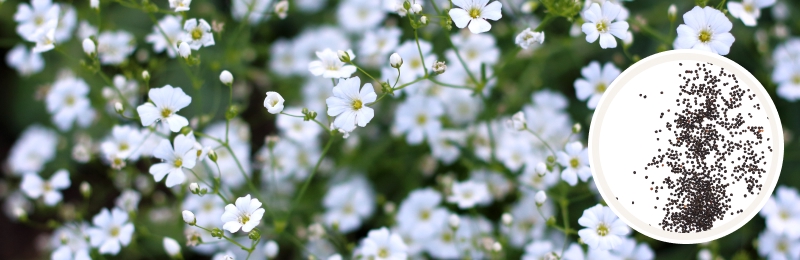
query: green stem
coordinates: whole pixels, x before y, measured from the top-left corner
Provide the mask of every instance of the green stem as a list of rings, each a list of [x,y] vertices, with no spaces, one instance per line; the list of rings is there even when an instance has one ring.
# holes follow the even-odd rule
[[[445,37],[453,49],[458,59],[462,66],[468,74],[471,80],[475,83],[477,88],[481,88],[481,82],[479,82],[467,65],[466,63],[461,56],[458,48],[452,41],[451,37],[448,35]]]
[[[318,170],[321,164],[333,142],[335,136],[330,136],[312,172],[306,180],[300,190],[297,197],[295,198],[294,202],[290,208],[289,213],[286,217],[291,216],[292,211],[294,210],[296,205],[298,205],[309,185],[311,181],[314,177]]]
[[[551,152],[554,158],[555,156],[556,158],[556,151],[540,136],[537,133],[526,127],[525,129],[530,133],[532,134],[546,146]]]

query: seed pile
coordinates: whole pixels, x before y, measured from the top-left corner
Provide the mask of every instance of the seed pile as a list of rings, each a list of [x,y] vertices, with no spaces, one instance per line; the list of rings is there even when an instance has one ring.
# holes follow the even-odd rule
[[[680,64],[682,72],[677,75],[683,80],[678,90],[680,98],[675,100],[675,107],[657,115],[659,119],[665,121],[664,128],[654,129],[655,135],[666,139],[668,146],[659,148],[658,152],[644,168],[669,168],[669,172],[657,186],[654,181],[647,188],[657,196],[664,197],[667,202],[663,207],[657,207],[666,214],[659,224],[666,231],[683,233],[707,231],[713,227],[715,221],[721,220],[727,215],[740,214],[742,210],[732,208],[731,203],[733,196],[758,195],[763,185],[759,181],[766,172],[763,168],[766,164],[764,150],[772,151],[771,147],[763,149],[764,127],[746,125],[746,119],[738,110],[745,109],[743,103],[745,97],[752,101],[755,95],[740,87],[736,75],[727,72],[722,68],[717,69],[710,63],[697,63],[695,66]],[[746,182],[746,190],[735,190],[730,186],[739,182]],[[760,104],[754,104],[752,108],[761,110]],[[735,136],[742,137],[737,141],[733,140]],[[747,113],[748,118],[752,118],[751,114]]]

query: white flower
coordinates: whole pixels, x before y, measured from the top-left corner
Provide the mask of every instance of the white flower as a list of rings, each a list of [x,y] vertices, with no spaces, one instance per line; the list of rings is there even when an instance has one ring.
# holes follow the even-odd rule
[[[722,55],[728,54],[731,46],[735,40],[732,34],[729,32],[732,28],[732,24],[722,12],[711,7],[707,6],[703,8],[696,6],[693,9],[683,15],[685,24],[681,24],[677,29],[677,37],[674,42],[673,47],[676,49],[692,49],[703,50]]]
[[[574,84],[576,91],[576,95],[578,99],[587,101],[587,107],[591,109],[595,109],[604,93],[611,84],[621,72],[610,62],[606,63],[601,69],[600,63],[596,61],[593,61],[588,65],[580,70],[583,78],[576,80]]]
[[[515,113],[512,117],[508,122],[508,126],[513,129],[519,131],[525,130],[527,128],[527,124],[524,113],[523,111],[518,111],[520,112]]]
[[[100,1],[98,0],[90,0],[90,7],[93,9],[98,9],[99,7]]]
[[[52,160],[55,156],[59,136],[52,130],[36,125],[27,128],[21,135],[9,152],[8,164],[10,171],[16,175],[26,174],[30,172],[37,172],[41,171],[46,163]]]
[[[390,232],[385,226],[376,230],[371,230],[368,234],[367,238],[364,239],[362,247],[360,251],[363,256],[370,259],[383,260],[387,259],[396,260],[403,260],[407,259],[407,248],[399,234]]]
[[[62,200],[61,190],[67,189],[70,185],[69,173],[63,169],[56,172],[50,179],[45,181],[41,177],[34,173],[29,173],[24,175],[20,187],[27,196],[33,199],[38,199],[39,197],[43,197],[44,203],[49,206],[53,206]]]
[[[191,54],[191,47],[185,42],[181,42],[178,48],[179,55],[183,58],[188,58]]]
[[[667,13],[668,11],[668,18],[672,21],[676,18],[677,14],[677,7],[675,4],[671,4],[668,8]]]
[[[232,84],[234,79],[232,74],[227,70],[223,70],[220,74],[219,78],[222,83],[226,85],[228,85]]]
[[[434,233],[444,227],[448,214],[446,208],[439,207],[442,197],[438,192],[430,188],[423,189],[412,191],[405,200],[401,203],[396,217],[398,222],[399,229],[411,235],[411,238],[418,241],[424,241],[436,234]]]
[[[73,223],[66,224],[55,230],[52,236],[50,244],[54,250],[51,255],[51,260],[89,260],[91,259],[89,255],[90,247],[85,235],[86,229],[88,229],[88,224],[84,222],[75,222]]]
[[[766,220],[766,227],[773,233],[780,235],[785,235],[792,239],[800,239],[800,229],[793,227],[800,227],[800,207],[796,206],[800,204],[800,196],[796,190],[791,188],[781,186],[776,190],[775,194],[771,196],[760,212],[760,213]]]
[[[361,178],[357,178],[350,181],[332,186],[325,195],[323,200],[323,204],[326,210],[324,217],[325,223],[330,227],[337,226],[340,233],[347,233],[355,230],[361,225],[363,220],[373,214],[375,200],[374,195],[367,181]]]
[[[530,29],[532,28],[527,28],[516,36],[515,43],[519,45],[522,49],[528,49],[532,44],[537,43],[542,44],[545,39],[545,32],[535,32]]]
[[[272,114],[277,114],[281,112],[283,110],[284,106],[284,99],[279,93],[271,91],[267,92],[266,93],[266,97],[264,101],[264,107],[267,108],[268,112]]]
[[[192,0],[169,0],[169,2],[170,8],[174,8],[175,13],[176,12],[181,12],[190,10],[189,6],[191,5]]]
[[[184,117],[176,114],[179,110],[188,106],[191,102],[192,98],[184,93],[180,87],[174,89],[171,85],[167,85],[161,88],[154,88],[149,90],[148,95],[153,103],[148,102],[136,108],[143,126],[150,126],[160,120],[166,124],[172,132],[179,132],[183,127],[188,125],[188,120]]]
[[[166,50],[168,56],[173,58],[178,54],[180,41],[184,33],[181,21],[182,21],[182,17],[177,15],[167,15],[158,21],[158,26],[153,26],[152,32],[146,36],[146,42],[153,44],[153,49],[155,53],[160,53]]]
[[[383,21],[387,13],[380,10],[380,6],[381,2],[377,0],[347,0],[345,1],[341,1],[337,10],[337,16],[339,24],[344,30],[351,32],[362,32],[376,27]]]
[[[98,37],[98,45],[97,50],[99,59],[102,64],[115,65],[123,63],[130,54],[132,54],[135,49],[135,39],[133,35],[124,31],[120,31],[116,32],[107,32],[101,33]]]
[[[181,248],[177,241],[173,239],[168,237],[164,237],[163,240],[163,246],[168,255],[172,257],[176,257],[180,254],[180,250]]]
[[[195,142],[194,138],[179,134],[174,138],[174,149],[168,140],[162,140],[153,152],[153,156],[162,160],[163,162],[152,165],[148,172],[153,175],[156,182],[161,181],[165,176],[169,175],[165,183],[167,187],[172,187],[176,185],[181,184],[186,180],[186,176],[182,168],[191,169],[195,166],[197,159],[197,151],[193,150]]]
[[[790,101],[800,99],[800,64],[793,61],[784,61],[777,63],[773,71],[772,78],[773,81],[779,85],[776,92],[779,96]],[[776,50],[776,54],[780,51]]]
[[[395,126],[398,132],[407,133],[406,140],[409,144],[421,144],[426,137],[430,139],[438,135],[442,128],[442,124],[439,118],[444,112],[441,102],[435,98],[431,98],[420,95],[416,95],[407,99],[397,107],[395,118]]]
[[[128,222],[128,213],[118,208],[114,208],[111,212],[107,208],[103,208],[100,213],[93,218],[93,226],[87,230],[90,242],[93,247],[99,247],[100,254],[110,254],[114,255],[118,254],[122,246],[127,246],[131,241],[134,230],[134,225]]]
[[[790,238],[785,235],[781,235],[770,231],[771,230],[765,230],[758,238],[758,253],[762,256],[772,260],[781,259],[796,259],[800,258],[800,240]]]
[[[321,76],[325,78],[348,78],[358,69],[352,65],[347,65],[339,59],[339,57],[336,52],[326,48],[321,52],[316,52],[316,56],[320,59],[309,63],[308,68],[311,73],[316,76]]]
[[[775,4],[776,0],[742,0],[742,2],[728,2],[727,6],[729,11],[732,16],[741,19],[743,23],[747,26],[754,26],[757,24],[757,20],[760,16],[761,12],[761,9],[771,6]]]
[[[472,208],[476,205],[490,203],[491,197],[486,183],[480,182],[475,182],[471,180],[463,182],[454,182],[452,186],[452,194],[448,198],[448,202],[457,203],[459,208],[464,209]]]
[[[451,228],[456,229],[459,227],[460,223],[460,217],[456,214],[450,214],[448,217],[448,224]]]
[[[435,136],[431,136],[429,140],[429,144],[431,147],[431,152],[432,156],[438,159],[445,164],[449,165],[456,161],[460,155],[460,150],[459,146],[464,146],[467,139],[467,135],[464,131],[456,130],[442,130]]]
[[[82,45],[84,52],[89,56],[91,56],[95,54],[96,52],[96,46],[93,40],[87,38],[83,40]]]
[[[396,27],[381,27],[375,30],[367,31],[359,43],[358,52],[362,57],[365,57],[365,65],[373,66],[376,67],[384,64],[384,56],[394,51],[397,47],[402,33],[400,29]]]
[[[565,145],[565,151],[561,151],[557,152],[557,162],[563,166],[564,168],[561,174],[561,178],[566,182],[572,186],[576,185],[579,177],[583,182],[588,181],[592,174],[588,164],[589,162],[587,149],[584,149],[580,142],[575,142]]]
[[[58,24],[58,20],[50,20],[42,27],[28,36],[27,40],[36,43],[36,44],[32,50],[32,52],[37,53],[45,52],[51,50],[55,48],[55,36],[56,28]]]
[[[374,116],[374,110],[366,105],[376,101],[377,96],[374,91],[372,84],[368,83],[359,89],[360,85],[360,80],[358,77],[343,79],[333,88],[333,96],[325,100],[328,107],[327,115],[337,117],[333,122],[334,127],[351,133],[357,126],[365,127],[369,123]]]
[[[398,53],[394,53],[390,56],[389,63],[390,61],[390,66],[397,69],[401,67],[403,63],[403,60]]]
[[[235,204],[229,204],[225,206],[225,211],[221,217],[222,222],[224,222],[223,229],[224,229],[232,233],[239,231],[240,229],[244,232],[249,232],[259,225],[265,211],[262,207],[261,209],[262,203],[256,198],[251,199],[249,194],[244,197],[237,198]]]
[[[499,1],[495,1],[487,5],[490,0],[455,0],[451,2],[459,8],[450,9],[449,14],[455,24],[459,28],[463,28],[469,26],[470,31],[475,34],[486,32],[491,29],[491,24],[484,19],[488,19],[498,21],[502,16],[501,10],[502,5]]]
[[[617,43],[613,36],[622,39],[626,38],[626,33],[629,27],[628,23],[624,21],[613,21],[620,20],[621,6],[610,2],[606,2],[602,5],[594,3],[582,14],[586,22],[581,27],[582,31],[586,34],[586,42],[593,43],[600,37],[600,45],[603,49],[616,47]]]
[[[546,256],[551,253],[555,251],[554,250],[552,242],[548,241],[534,241],[529,244],[525,246],[525,252],[522,258],[524,260],[551,259]]]
[[[17,70],[20,75],[25,76],[40,72],[44,67],[44,61],[40,53],[33,52],[28,50],[28,48],[21,44],[18,44],[12,49],[7,53],[6,60],[6,64],[11,67]]]
[[[269,259],[273,259],[278,256],[279,250],[279,246],[274,240],[270,240],[266,242],[264,250],[265,256]]]
[[[211,26],[203,19],[194,19],[195,18],[186,20],[183,27],[186,33],[181,40],[188,43],[192,50],[197,50],[201,47],[205,47],[212,46],[215,44],[213,36],[211,32]]]
[[[192,211],[187,210],[183,210],[182,213],[182,217],[185,223],[189,224],[187,225],[192,225],[196,224],[196,218]]]
[[[655,257],[654,253],[647,243],[641,243],[637,244],[636,240],[632,238],[623,238],[622,243],[615,248],[610,251],[613,255],[623,259],[647,260],[651,260]]]
[[[135,190],[129,189],[125,189],[115,201],[115,206],[126,211],[130,212],[135,211],[138,207],[139,202],[141,198],[141,194]]]
[[[580,237],[591,249],[604,250],[609,250],[614,249],[622,243],[622,238],[627,235],[630,231],[629,227],[612,212],[610,208],[598,204],[584,211],[583,215],[579,218],[578,223],[585,228],[580,230],[578,233]]]
[[[46,97],[47,109],[52,115],[53,120],[59,130],[66,131],[71,129],[73,122],[77,122],[78,126],[84,127],[88,126],[94,118],[95,114],[88,97],[89,87],[86,82],[79,78],[67,77],[59,80],[55,82]]]
[[[274,8],[275,12],[278,16],[281,19],[285,19],[287,16],[289,8],[289,2],[285,0],[284,0],[275,4]]]
[[[546,193],[542,190],[541,190],[537,192],[535,196],[535,200],[538,206],[540,206],[545,202],[547,198]]]
[[[18,24],[16,31],[22,38],[29,39],[31,35],[36,33],[44,27],[49,26],[52,20],[57,24],[60,12],[60,4],[53,4],[51,0],[32,0],[30,4],[26,3],[20,3],[18,6],[17,11],[14,15],[14,19]]]
[[[100,144],[101,151],[106,159],[113,158],[137,160],[141,154],[140,147],[144,139],[139,129],[131,126],[123,126],[115,125],[112,129],[110,136]]]

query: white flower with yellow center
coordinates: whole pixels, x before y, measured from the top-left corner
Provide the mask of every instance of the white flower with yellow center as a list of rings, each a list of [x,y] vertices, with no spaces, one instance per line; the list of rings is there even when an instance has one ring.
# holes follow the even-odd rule
[[[128,221],[128,214],[120,208],[114,208],[111,212],[107,208],[103,208],[100,213],[93,218],[93,227],[89,228],[86,233],[89,237],[90,243],[93,247],[98,247],[101,254],[109,254],[114,255],[118,254],[122,246],[127,246],[131,241],[134,230],[134,225]]]
[[[175,13],[176,12],[181,12],[190,10],[190,8],[189,7],[192,1],[190,0],[169,0],[169,2],[170,8],[174,8]]]
[[[491,24],[485,20],[488,19],[496,21],[502,18],[502,5],[499,1],[495,1],[487,5],[490,0],[453,0],[452,3],[459,8],[450,9],[449,14],[455,24],[459,28],[464,28],[468,26],[470,31],[475,34],[486,32],[491,29]]]
[[[610,208],[599,204],[585,210],[582,216],[578,219],[578,223],[585,228],[580,230],[578,233],[583,242],[587,244],[591,249],[604,250],[610,250],[615,248],[623,242],[622,238],[627,235],[630,231],[629,227],[621,220],[616,216]]]
[[[360,251],[362,255],[369,259],[383,260],[387,259],[396,260],[402,260],[407,259],[407,247],[399,234],[390,232],[385,226],[376,230],[372,230],[368,233],[368,237],[363,240],[363,245]]]
[[[761,9],[771,6],[775,4],[776,0],[744,0],[741,2],[728,2],[727,6],[729,11],[732,16],[741,19],[744,24],[751,27],[756,25],[761,13]]]
[[[57,80],[53,85],[46,97],[47,110],[52,114],[53,121],[60,131],[66,131],[72,128],[73,122],[77,123],[79,126],[84,127],[88,126],[94,118],[95,114],[88,97],[89,87],[85,81],[79,78],[69,77]]]
[[[309,63],[308,68],[311,73],[316,76],[321,76],[325,78],[345,78],[350,77],[358,69],[352,65],[347,65],[339,58],[338,54],[330,49],[326,48],[321,52],[316,52],[316,56],[320,59]]]
[[[586,41],[590,43],[595,42],[599,37],[601,49],[614,48],[618,45],[614,37],[626,40],[629,25],[626,21],[620,21],[621,6],[610,2],[606,2],[601,5],[594,2],[582,15],[586,22],[581,27],[582,31],[586,34]]]
[[[152,125],[158,121],[163,121],[169,128],[173,132],[179,132],[183,127],[188,125],[188,120],[184,117],[176,114],[179,110],[188,106],[191,102],[192,98],[184,93],[181,88],[174,88],[169,85],[159,88],[154,88],[149,90],[148,95],[152,102],[148,102],[136,108],[143,126],[148,126]]]
[[[570,185],[573,186],[578,182],[578,177],[585,182],[592,176],[591,170],[589,167],[588,152],[580,142],[574,142],[566,145],[565,147],[565,151],[561,151],[557,152],[557,162],[564,167],[561,174],[561,178]]]
[[[342,129],[347,132],[353,131],[357,126],[364,127],[369,123],[374,116],[374,110],[366,105],[376,101],[377,96],[374,91],[372,84],[368,83],[361,87],[360,80],[357,76],[356,77],[341,80],[333,89],[333,96],[325,100],[328,107],[327,115],[337,117],[333,122],[333,126],[338,129]]]
[[[195,165],[197,161],[198,153],[194,148],[195,142],[194,138],[183,135],[177,135],[174,140],[174,149],[168,140],[162,140],[153,152],[153,156],[163,160],[163,162],[155,164],[150,167],[149,172],[153,175],[156,182],[161,181],[165,176],[169,175],[165,183],[167,187],[172,187],[176,185],[181,184],[186,180],[186,176],[182,168],[192,169]]]
[[[184,30],[186,33],[182,40],[188,43],[191,49],[196,50],[200,49],[200,47],[206,47],[215,45],[215,41],[211,32],[211,26],[203,19],[196,19],[192,18],[185,21],[184,26]]]
[[[595,109],[601,98],[608,87],[616,78],[621,73],[619,69],[614,66],[610,61],[601,68],[600,62],[594,61],[588,65],[581,69],[582,78],[576,80],[574,84],[577,98],[581,100],[587,101],[587,107],[591,109]]]
[[[488,187],[485,183],[468,180],[464,182],[454,182],[452,186],[452,193],[447,200],[452,203],[457,203],[459,208],[464,209],[471,208],[478,204],[484,204],[491,201],[491,196]]]
[[[720,11],[708,6],[703,8],[697,6],[683,15],[684,23],[677,28],[678,35],[673,44],[675,49],[690,49],[703,50],[722,55],[728,54],[735,39],[730,32],[732,28],[732,24],[725,15]]]
[[[34,173],[25,174],[20,185],[21,190],[29,197],[37,200],[39,197],[43,197],[44,203],[49,206],[53,206],[62,200],[62,194],[59,192],[69,187],[70,185],[69,173],[64,169],[58,171],[48,180],[43,180],[41,177]]]
[[[258,199],[252,198],[249,194],[244,197],[237,198],[234,204],[229,204],[225,206],[225,211],[221,217],[221,221],[224,223],[222,228],[232,233],[238,232],[240,229],[244,232],[249,232],[257,226],[262,218],[265,211],[262,207],[261,209],[262,204]]]

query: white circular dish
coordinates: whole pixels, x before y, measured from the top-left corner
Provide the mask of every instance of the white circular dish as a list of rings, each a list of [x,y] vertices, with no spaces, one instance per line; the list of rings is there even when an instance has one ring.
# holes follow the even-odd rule
[[[774,104],[765,89],[749,72],[733,61],[713,53],[690,50],[674,50],[655,54],[636,63],[620,74],[606,90],[593,115],[589,133],[589,158],[595,183],[606,204],[628,225],[637,231],[652,238],[666,242],[684,244],[704,243],[727,235],[743,226],[761,210],[774,190],[779,176],[784,154],[782,127]],[[700,124],[690,122],[703,103],[702,97],[697,105],[691,91],[681,94],[681,85],[686,84],[684,77],[693,80],[690,75],[701,75],[695,84],[702,82],[704,64],[717,76],[721,70],[736,77],[721,76],[722,81],[716,87],[722,95],[712,99],[721,107],[705,110],[722,112],[725,98],[730,98],[737,84],[744,94],[739,108],[729,108],[727,116],[732,121],[741,112],[744,122],[739,129],[747,132],[733,135],[721,125],[703,122],[704,129],[721,134],[711,138],[696,130]],[[756,155],[750,160],[743,160],[743,150],[734,150],[722,161],[720,153],[713,152],[695,164],[687,157],[689,142],[679,142],[681,136],[690,140],[717,141],[719,151],[728,151],[724,144],[753,141],[752,150]],[[692,186],[687,179],[698,180],[711,189],[693,189],[679,194],[679,188]],[[709,176],[699,175],[701,161],[706,165],[714,165],[720,168],[708,172]],[[732,171],[742,161],[747,162],[747,168],[762,172],[744,171]],[[712,207],[703,206],[710,201],[720,202],[722,206]],[[709,198],[709,194],[715,194],[713,199],[700,199],[697,190],[703,190],[704,198]],[[703,228],[697,219],[712,223],[710,228]],[[676,232],[675,227],[695,227],[680,232]],[[699,74],[686,72],[700,67]],[[687,174],[690,164],[695,174]],[[761,127],[756,130],[748,130],[748,126]],[[711,218],[707,216],[719,214],[723,217]],[[747,188],[749,182],[755,188]],[[682,103],[688,97],[688,103]]]

